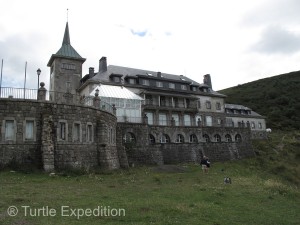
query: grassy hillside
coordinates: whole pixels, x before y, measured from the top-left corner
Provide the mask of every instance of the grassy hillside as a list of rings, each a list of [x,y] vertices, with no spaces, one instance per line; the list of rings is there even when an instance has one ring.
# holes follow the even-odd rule
[[[226,100],[227,103],[240,104],[248,107],[260,114],[266,116],[267,124],[268,127],[286,130],[291,129],[300,129],[300,71],[297,71],[255,81],[219,91],[219,92],[228,96]]]
[[[192,164],[174,165],[154,167],[139,167],[108,172],[95,171],[84,175],[76,174],[72,171],[66,171],[55,176],[50,176],[41,172],[30,173],[12,172],[8,170],[0,172],[0,224],[6,225],[17,224],[31,225],[48,224],[71,225],[82,224],[150,224],[231,225],[274,225],[297,225],[300,220],[299,207],[300,191],[299,193],[300,175],[299,159],[300,135],[298,131],[281,133],[273,132],[267,140],[260,140],[253,143],[258,157],[237,161],[212,163],[209,173],[203,174],[199,165]],[[73,209],[94,209],[98,206],[117,209],[125,209],[125,215],[117,216],[95,216],[90,214],[78,216],[78,213],[71,215],[71,211],[67,207]],[[33,211],[47,206],[56,211],[55,216],[45,215],[41,209],[39,216]],[[9,206],[16,206],[19,210],[17,216],[9,216],[7,210]],[[232,184],[224,184],[223,180],[226,175],[232,178]],[[25,209],[21,206],[29,206],[33,214],[25,216]],[[66,209],[62,217],[62,205]]]

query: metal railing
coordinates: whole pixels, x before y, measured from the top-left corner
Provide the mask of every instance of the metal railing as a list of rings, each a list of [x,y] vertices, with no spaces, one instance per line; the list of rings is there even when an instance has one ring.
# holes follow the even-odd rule
[[[0,98],[7,98],[24,99],[31,99],[36,100],[37,98],[38,91],[35,89],[31,89],[17,88],[5,87],[1,87],[0,92]]]
[[[65,92],[57,92],[49,91],[44,89],[45,93],[45,101],[60,103],[72,104],[76,104],[90,106],[94,106],[94,96],[88,96],[84,97],[77,94],[72,94],[68,92],[64,93]],[[36,89],[13,88],[11,87],[1,87],[0,92],[0,98],[18,99],[37,100],[38,98],[38,90]],[[100,100],[99,107],[99,109],[109,112],[113,114],[113,107],[109,104],[105,102]]]
[[[190,109],[197,109],[197,104],[193,102],[188,103],[180,102],[174,102],[172,105],[172,102],[168,101],[162,101],[160,102],[147,99],[143,102],[144,107],[145,106],[162,107],[174,108],[178,108],[183,109],[183,108]]]
[[[122,116],[118,116],[117,119],[118,122],[122,122],[137,123],[141,123],[143,122],[143,118],[141,117],[134,117]]]

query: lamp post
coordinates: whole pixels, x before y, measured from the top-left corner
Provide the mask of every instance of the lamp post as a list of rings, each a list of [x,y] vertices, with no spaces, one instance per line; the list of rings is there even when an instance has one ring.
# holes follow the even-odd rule
[[[41,73],[41,71],[39,67],[37,71],[38,79],[38,90],[39,88],[39,77]]]

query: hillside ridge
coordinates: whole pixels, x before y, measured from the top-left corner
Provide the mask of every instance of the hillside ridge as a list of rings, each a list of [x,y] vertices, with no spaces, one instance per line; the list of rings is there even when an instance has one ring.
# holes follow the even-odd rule
[[[239,104],[249,107],[254,111],[266,117],[267,126],[276,129],[287,130],[296,129],[300,129],[300,70],[261,79],[218,91],[218,92],[227,96],[226,103]]]

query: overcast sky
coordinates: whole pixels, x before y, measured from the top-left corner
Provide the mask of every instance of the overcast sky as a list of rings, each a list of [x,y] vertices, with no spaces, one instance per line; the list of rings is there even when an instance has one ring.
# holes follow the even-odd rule
[[[255,80],[288,72],[300,70],[300,0],[294,0],[148,0],[87,0],[83,1],[71,0],[0,0],[0,60],[4,59],[2,86],[18,87],[22,88],[24,84],[25,63],[27,60],[27,88],[37,88],[37,82],[36,70],[39,68],[43,71],[40,80],[49,85],[50,71],[46,64],[52,55],[57,52],[61,46],[67,18],[67,7],[69,11],[68,16],[71,44],[81,56],[87,59],[83,66],[83,76],[88,72],[88,67],[94,67],[98,72],[98,61],[102,56],[106,56],[109,64],[174,74],[183,74],[200,83],[203,83],[203,75],[210,74],[212,78],[213,90],[219,90]]]

